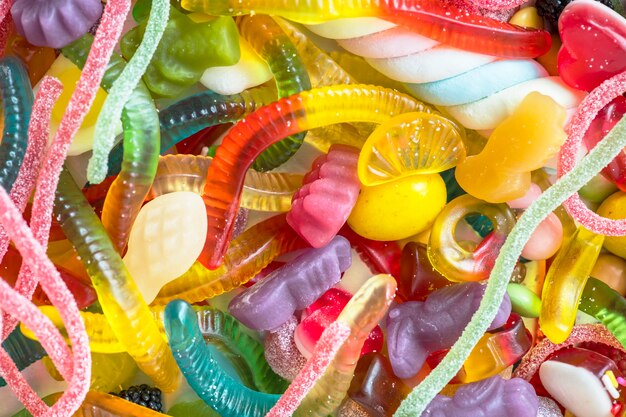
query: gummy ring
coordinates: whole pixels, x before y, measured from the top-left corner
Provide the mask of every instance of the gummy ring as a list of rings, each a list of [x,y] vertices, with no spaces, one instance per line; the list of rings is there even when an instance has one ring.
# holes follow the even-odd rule
[[[620,95],[626,91],[626,70],[604,82],[583,99],[566,129],[568,137],[559,154],[558,178],[571,171],[576,163],[576,155],[581,145],[584,136],[599,111]],[[564,206],[573,218],[586,228],[595,233],[610,236],[626,236],[626,219],[615,220],[602,217],[587,208],[577,192],[564,202]]]
[[[467,194],[453,200],[445,206],[433,224],[428,246],[428,256],[434,268],[451,281],[478,281],[488,278],[500,248],[515,224],[515,217],[510,208],[505,204],[491,204]],[[466,216],[478,213],[488,217],[495,229],[488,235],[484,239],[472,252],[456,240],[455,233],[457,226]]]

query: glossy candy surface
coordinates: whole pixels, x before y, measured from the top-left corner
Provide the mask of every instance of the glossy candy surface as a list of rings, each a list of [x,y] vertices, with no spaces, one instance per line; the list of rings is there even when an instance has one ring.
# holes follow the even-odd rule
[[[18,32],[25,36],[28,41],[34,45],[55,48],[63,47],[86,34],[101,16],[103,7],[100,1],[94,0],[67,1],[63,0],[16,0],[11,8],[11,14]]]
[[[484,291],[484,286],[478,283],[462,283],[435,291],[423,302],[406,302],[390,310],[387,321],[387,343],[390,360],[396,375],[402,378],[409,378],[415,375],[421,368],[429,354],[438,350],[449,348],[457,339],[471,316],[475,312]],[[506,296],[499,309],[498,314],[490,327],[492,329],[500,327],[506,322],[510,312],[510,300]]]
[[[359,195],[360,185],[356,172],[356,167],[358,155],[357,149],[339,145],[335,145],[330,148],[328,153],[315,160],[311,171],[303,178],[303,186],[297,190],[292,199],[292,206],[286,218],[290,226],[305,240],[313,247],[318,248],[327,244],[339,231],[346,221],[356,202]]]
[[[604,239],[604,235],[596,235],[580,226],[575,234],[564,245],[550,267],[547,273],[542,294],[542,306],[540,318],[542,330],[547,337],[555,343],[561,343],[566,339],[574,324],[579,301],[587,279],[598,256]]]
[[[491,204],[480,200],[468,194],[459,197],[448,203],[435,219],[428,243],[428,256],[434,268],[449,280],[456,281],[478,281],[487,278],[495,260],[495,253],[502,245],[515,223],[513,213],[506,204]],[[477,247],[474,242],[457,241],[455,233],[459,223],[467,216],[477,213],[487,217],[495,229],[484,238]]]
[[[247,326],[256,330],[272,330],[283,324],[293,315],[296,310],[302,310],[307,307],[340,279],[342,273],[351,265],[350,246],[347,240],[341,237],[336,237],[327,245],[319,249],[310,249],[281,268],[275,271],[233,299],[229,305],[229,312]]]
[[[211,66],[235,64],[239,58],[239,47],[237,29],[232,19],[221,17],[210,17],[202,14],[186,15],[172,7],[169,21],[159,46],[143,78],[146,85],[151,91],[162,96],[174,96],[199,80],[204,70]],[[147,23],[143,22],[124,36],[121,43],[121,49],[125,58],[131,58],[145,33]],[[194,48],[185,47],[185,45],[194,45]]]
[[[624,42],[626,38],[626,26],[621,16],[609,8],[597,2],[589,0],[585,0],[581,2],[573,3],[564,10],[559,21],[559,33],[563,42],[558,57],[558,67],[559,73],[564,81],[573,87],[584,90],[591,91],[601,83],[626,69],[626,61],[624,57]]]
[[[469,157],[457,166],[455,176],[462,188],[475,197],[494,203],[500,203],[522,197],[529,190],[531,171],[541,168],[548,160],[558,152],[566,137],[562,127],[565,120],[565,111],[552,98],[536,93],[530,93],[522,102],[512,115],[500,124],[491,135],[487,144],[480,154]]]

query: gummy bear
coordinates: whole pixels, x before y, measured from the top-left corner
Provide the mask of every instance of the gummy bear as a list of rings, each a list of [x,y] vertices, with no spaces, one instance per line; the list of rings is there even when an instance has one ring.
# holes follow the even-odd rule
[[[566,138],[563,128],[566,114],[565,110],[552,99],[539,93],[533,92],[526,97],[512,115],[501,123],[492,133],[486,146],[480,154],[469,157],[456,167],[456,179],[463,189],[473,196],[489,202],[498,203],[516,199],[525,195],[531,185],[531,172],[542,167],[550,158],[556,154]]]

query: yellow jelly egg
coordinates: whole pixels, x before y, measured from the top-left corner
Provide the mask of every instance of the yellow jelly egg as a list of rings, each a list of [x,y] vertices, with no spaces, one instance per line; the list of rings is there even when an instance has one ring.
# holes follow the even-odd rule
[[[622,219],[626,218],[626,193],[620,191],[615,193],[610,196],[602,203],[598,209],[597,214],[610,219]],[[607,236],[604,241],[604,248],[616,255],[626,259],[626,237],[621,237]]]
[[[403,177],[396,180],[373,186],[363,186],[360,194],[349,218],[348,223],[355,232],[367,238],[386,241],[403,239],[417,234],[429,228],[446,203],[446,189],[444,181],[437,173],[426,175],[416,175]]]
[[[72,96],[81,74],[81,70],[69,60],[61,54],[54,62],[45,75],[56,77],[63,85],[63,90],[59,98],[52,109],[52,114],[50,124],[50,133],[52,138],[58,128]],[[84,119],[79,130],[74,137],[67,155],[76,155],[81,154],[92,149],[95,125],[102,106],[107,97],[107,93],[100,87],[96,94],[94,101]],[[116,134],[120,134],[122,131],[121,122],[117,121]]]

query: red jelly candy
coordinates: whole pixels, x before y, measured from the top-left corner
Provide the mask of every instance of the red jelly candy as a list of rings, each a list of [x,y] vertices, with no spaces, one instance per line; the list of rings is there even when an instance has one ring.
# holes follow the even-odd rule
[[[336,288],[331,288],[303,312],[303,319],[296,329],[294,337],[296,344],[301,352],[306,357],[310,357],[318,340],[323,332],[331,323],[335,321],[352,296],[349,292]],[[373,352],[377,352],[381,350],[383,346],[383,333],[379,326],[376,326],[370,334],[361,351],[361,355]]]
[[[596,146],[608,133],[613,128],[626,112],[626,98],[619,96],[608,105],[601,110],[592,123],[584,138],[585,144],[589,150]],[[623,149],[622,152],[601,171],[603,176],[619,187],[621,191],[626,191],[626,153]]]
[[[562,42],[562,46],[558,55],[558,71],[564,82],[575,88],[588,91],[592,90],[606,80],[620,73],[626,69],[626,20],[616,12],[598,2],[591,0],[579,0],[569,4],[564,10],[559,19],[559,31]]]

